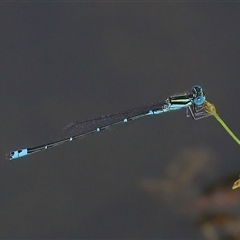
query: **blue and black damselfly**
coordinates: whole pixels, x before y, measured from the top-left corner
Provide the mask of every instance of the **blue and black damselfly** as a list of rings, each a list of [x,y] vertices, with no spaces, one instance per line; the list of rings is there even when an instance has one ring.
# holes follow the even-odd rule
[[[69,142],[88,135],[104,131],[118,125],[127,123],[132,121],[146,116],[157,115],[164,113],[182,109],[185,108],[187,111],[187,116],[192,116],[193,119],[197,120],[204,117],[211,115],[210,113],[206,112],[203,106],[205,99],[205,94],[201,86],[197,85],[193,87],[191,93],[187,92],[180,94],[173,95],[168,98],[163,102],[159,102],[150,104],[146,106],[135,108],[117,113],[103,116],[89,120],[73,122],[67,125],[64,129],[70,133],[70,137],[50,143],[44,144],[36,147],[19,149],[6,154],[6,158],[9,160],[14,160],[37,152],[42,151],[55,147],[64,143]]]

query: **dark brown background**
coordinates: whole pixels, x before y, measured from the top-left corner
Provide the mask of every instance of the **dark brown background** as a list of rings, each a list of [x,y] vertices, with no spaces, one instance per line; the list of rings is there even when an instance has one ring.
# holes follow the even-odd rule
[[[233,175],[237,179],[240,172],[239,147],[212,117],[197,122],[186,118],[183,111],[143,119],[103,134],[93,136],[15,161],[6,161],[4,154],[17,148],[32,147],[63,138],[62,128],[71,121],[91,118],[166,99],[171,94],[189,91],[194,84],[202,85],[206,91],[207,99],[215,104],[220,115],[239,136],[240,108],[239,94],[240,80],[240,30],[239,3],[161,2],[156,3],[113,2],[37,3],[1,3],[1,189],[1,218],[0,239],[57,239],[61,238],[76,239],[196,239],[204,238],[196,222],[204,211],[198,206],[195,214],[191,204],[201,198],[205,187],[229,175]],[[224,203],[219,212],[229,212]],[[234,208],[234,215],[240,209],[238,203]],[[193,210],[186,212],[186,205]],[[231,191],[231,183],[226,187]]]

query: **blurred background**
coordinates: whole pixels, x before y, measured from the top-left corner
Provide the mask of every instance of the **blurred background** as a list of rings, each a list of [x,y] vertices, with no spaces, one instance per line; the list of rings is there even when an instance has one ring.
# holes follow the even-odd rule
[[[63,127],[71,121],[88,119],[164,100],[172,94],[188,91],[196,84],[203,86],[210,102],[214,103],[220,115],[235,133],[240,136],[239,124],[240,52],[240,30],[239,3],[163,2],[141,3],[127,2],[29,3],[1,3],[1,155],[1,212],[0,239],[220,239],[240,239],[240,189],[232,190],[233,182],[237,180],[240,173],[239,147],[213,117],[195,121],[186,117],[184,110],[138,120],[103,134],[95,135],[14,161],[7,161],[4,154],[19,148],[32,147],[64,138]]]

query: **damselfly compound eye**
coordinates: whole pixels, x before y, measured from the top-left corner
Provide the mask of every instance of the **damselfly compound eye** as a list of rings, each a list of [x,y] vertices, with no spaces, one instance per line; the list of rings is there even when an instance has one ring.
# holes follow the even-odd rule
[[[205,96],[201,96],[194,98],[193,101],[195,105],[202,105],[203,104],[205,100]]]
[[[205,94],[202,87],[198,85],[196,85],[192,87],[193,99],[194,97],[193,101],[195,105],[202,105],[205,100]]]

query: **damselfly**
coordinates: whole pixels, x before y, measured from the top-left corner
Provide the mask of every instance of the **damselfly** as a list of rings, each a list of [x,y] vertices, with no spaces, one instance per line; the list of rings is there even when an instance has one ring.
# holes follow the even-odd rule
[[[102,132],[103,130],[110,129],[117,125],[124,124],[137,119],[147,116],[156,115],[176,110],[179,110],[184,108],[187,109],[187,116],[192,116],[193,119],[196,120],[210,115],[205,110],[202,105],[205,100],[205,94],[201,86],[195,85],[197,86],[193,86],[191,93],[187,92],[180,94],[173,95],[168,98],[163,102],[152,103],[152,104],[142,107],[132,109],[113,114],[103,116],[93,119],[83,121],[79,121],[73,122],[67,125],[64,129],[70,133],[70,137],[50,143],[31,148],[19,149],[6,154],[6,159],[12,160],[51,148],[52,148],[67,142],[70,142],[77,139],[94,133]]]

